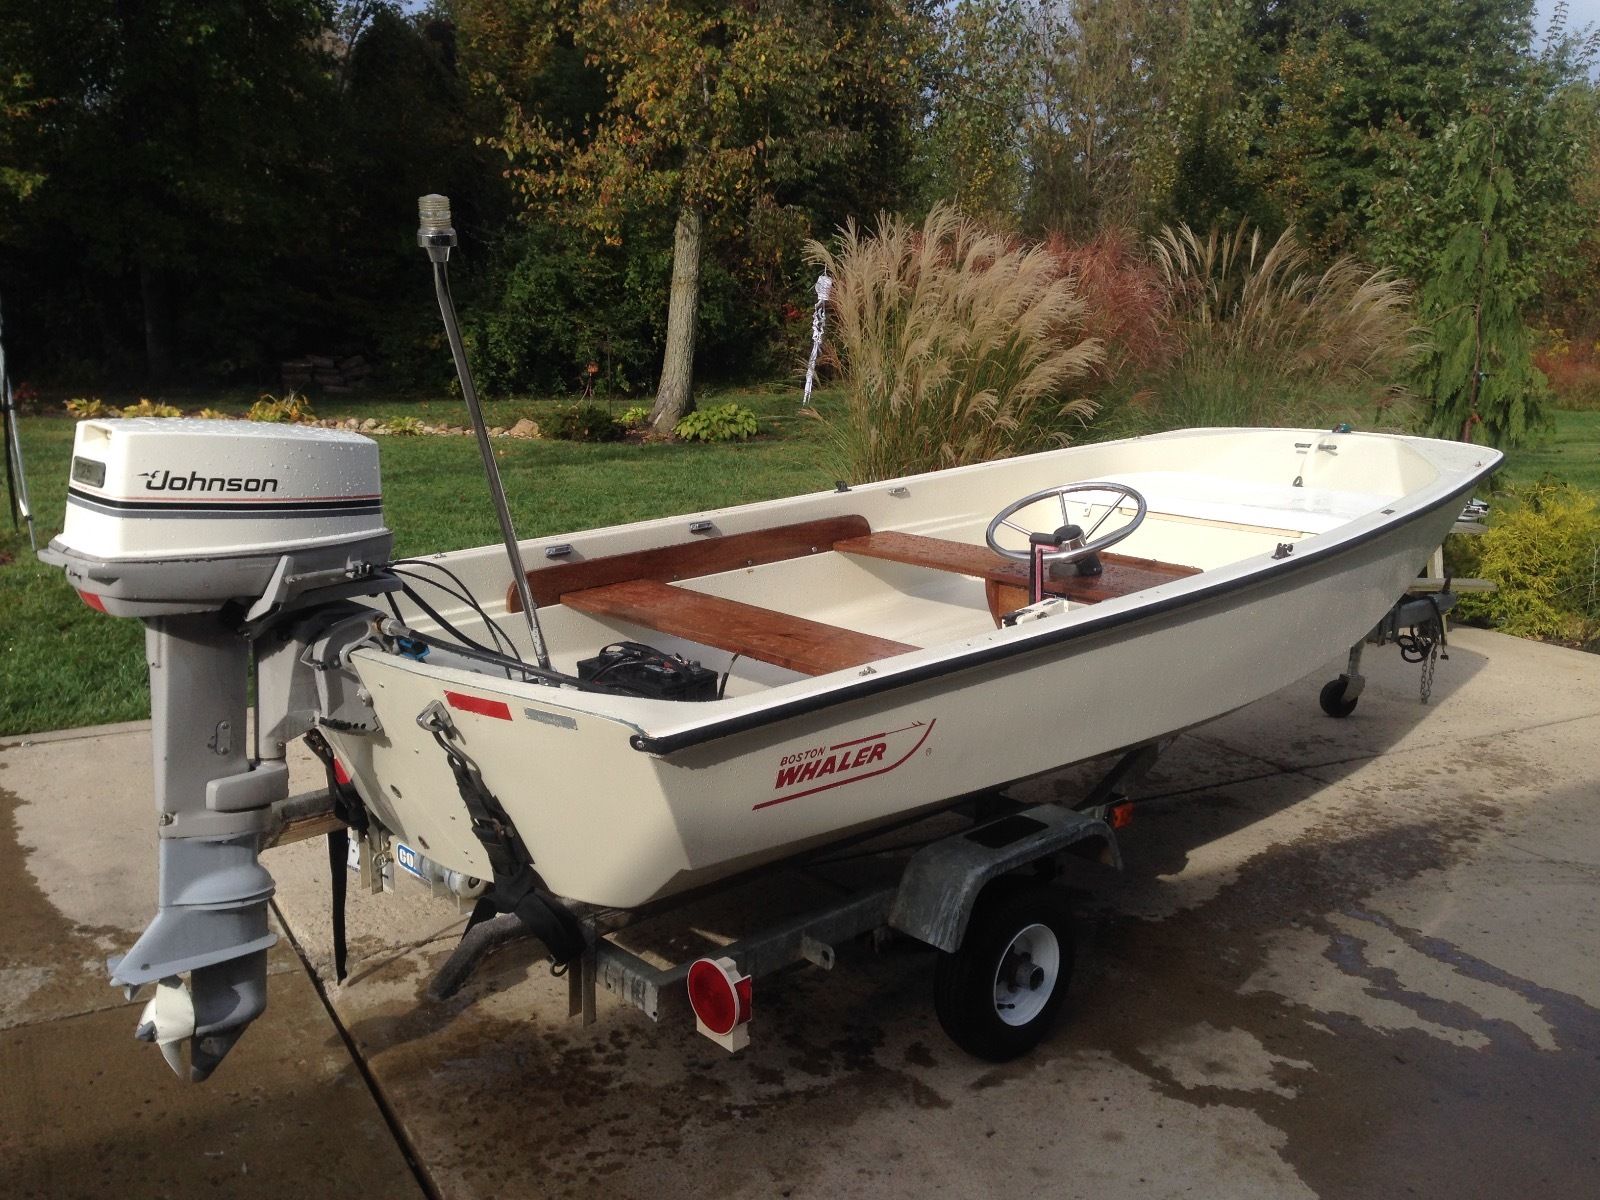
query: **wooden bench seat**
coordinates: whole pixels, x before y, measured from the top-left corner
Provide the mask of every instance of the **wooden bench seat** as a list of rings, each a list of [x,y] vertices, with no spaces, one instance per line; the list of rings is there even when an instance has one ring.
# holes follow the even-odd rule
[[[1029,564],[1000,556],[985,546],[899,532],[881,532],[843,539],[833,545],[838,552],[926,567],[985,579],[992,616],[998,621],[1001,615],[1027,604]],[[1079,603],[1097,603],[1199,573],[1199,568],[1104,552],[1100,556],[1104,571],[1098,576],[1081,576],[1071,573],[1045,581],[1045,592]]]
[[[558,604],[567,593],[638,579],[673,582],[830,551],[838,540],[870,534],[870,524],[860,515],[846,515],[727,535],[696,535],[692,541],[621,554],[564,562],[528,571],[526,576],[535,605]],[[507,612],[521,612],[521,599],[514,584],[507,587]]]
[[[918,649],[917,647],[648,579],[634,579],[562,594],[563,605],[591,615],[624,621],[814,676],[848,668]]]

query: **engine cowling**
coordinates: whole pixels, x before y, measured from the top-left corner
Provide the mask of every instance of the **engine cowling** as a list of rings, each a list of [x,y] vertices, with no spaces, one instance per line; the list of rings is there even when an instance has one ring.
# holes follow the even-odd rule
[[[286,555],[300,573],[375,565],[387,560],[393,537],[384,525],[377,444],[350,431],[240,421],[132,418],[80,422],[76,432],[64,529],[40,557],[64,568],[70,581],[90,604],[114,615],[144,616],[209,610],[263,596]]]

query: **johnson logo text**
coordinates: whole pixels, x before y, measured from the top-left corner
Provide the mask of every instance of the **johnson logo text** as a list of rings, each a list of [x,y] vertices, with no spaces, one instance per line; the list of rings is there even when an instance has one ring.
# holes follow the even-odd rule
[[[202,476],[194,470],[188,476],[176,475],[165,469],[156,471],[139,472],[137,477],[143,479],[145,491],[191,492],[272,493],[278,491],[279,481],[272,477],[240,477]]]

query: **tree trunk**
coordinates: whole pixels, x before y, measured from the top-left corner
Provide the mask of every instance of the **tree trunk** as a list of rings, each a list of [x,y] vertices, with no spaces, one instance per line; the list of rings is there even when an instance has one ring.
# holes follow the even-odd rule
[[[697,335],[703,230],[703,216],[697,207],[685,203],[680,209],[675,228],[673,269],[664,360],[656,398],[650,420],[655,431],[669,434],[679,421],[693,406],[693,364]]]
[[[139,270],[148,379],[152,382],[163,382],[171,372],[170,334],[171,321],[166,281],[156,269],[147,264],[141,264]]]

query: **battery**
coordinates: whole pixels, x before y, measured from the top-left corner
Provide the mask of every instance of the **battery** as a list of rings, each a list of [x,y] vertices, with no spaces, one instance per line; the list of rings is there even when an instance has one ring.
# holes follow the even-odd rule
[[[634,642],[618,642],[607,646],[594,657],[579,661],[577,665],[579,679],[642,697],[671,700],[704,701],[717,699],[718,674],[696,662],[665,654],[645,644]]]

